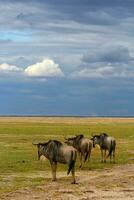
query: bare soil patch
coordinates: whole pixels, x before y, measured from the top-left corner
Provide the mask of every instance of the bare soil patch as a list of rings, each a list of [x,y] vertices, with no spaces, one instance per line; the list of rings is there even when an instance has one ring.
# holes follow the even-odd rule
[[[31,188],[27,187],[28,188],[23,188],[19,190],[4,194],[0,198],[0,199],[5,200],[31,200],[35,199],[42,200],[85,200],[93,199],[96,200],[101,199],[108,200],[106,199],[119,200],[134,200],[134,164],[126,164],[128,165],[116,166],[112,168],[108,168],[101,170],[88,170],[84,169],[76,172],[77,184],[70,184],[71,177],[66,177],[66,174],[62,172],[57,172],[58,182],[52,182],[51,180],[50,173],[45,179],[44,185]],[[42,172],[41,176],[43,177],[44,175]]]

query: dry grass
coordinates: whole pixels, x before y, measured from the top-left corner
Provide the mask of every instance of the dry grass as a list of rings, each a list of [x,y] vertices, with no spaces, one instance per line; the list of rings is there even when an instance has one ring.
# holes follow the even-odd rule
[[[96,124],[100,123],[104,124],[115,123],[134,123],[134,118],[129,118],[113,117],[0,117],[0,123],[18,123],[18,122],[22,123],[26,122],[27,123],[31,122],[32,123],[49,123],[72,124]]]

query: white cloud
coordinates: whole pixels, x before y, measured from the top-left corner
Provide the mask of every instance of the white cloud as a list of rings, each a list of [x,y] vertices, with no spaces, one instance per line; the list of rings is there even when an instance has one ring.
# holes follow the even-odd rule
[[[1,65],[0,63],[0,73],[5,73],[18,72],[22,72],[23,71],[22,68],[20,68],[14,65],[10,65],[6,63],[2,63]]]
[[[63,76],[63,73],[58,64],[56,64],[53,60],[49,59],[44,59],[42,62],[38,63],[37,63],[33,65],[28,66],[24,71],[27,76],[34,77],[59,77]]]

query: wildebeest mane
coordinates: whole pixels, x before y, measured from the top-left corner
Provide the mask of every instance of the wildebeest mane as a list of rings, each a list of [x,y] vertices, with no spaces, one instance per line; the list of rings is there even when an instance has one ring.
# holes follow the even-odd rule
[[[79,138],[80,139],[84,137],[84,135],[83,134],[79,134],[78,136],[77,134],[75,138]]]
[[[61,142],[56,140],[53,140],[51,141],[55,143],[57,147],[59,147],[63,144]]]
[[[96,135],[98,134],[92,136],[91,140],[92,140],[96,137],[97,138],[104,137],[108,137],[108,134],[106,133],[100,133],[100,135]]]
[[[100,133],[100,136],[104,136],[107,137],[109,135],[106,133]]]
[[[78,134],[80,135],[77,135],[73,137],[69,137],[68,140],[75,140],[73,139],[77,140],[76,139],[78,140],[84,137],[84,135],[82,134]]]
[[[67,140],[74,140],[76,138],[76,136],[67,138]],[[66,139],[66,138],[65,138]]]
[[[57,153],[58,149],[63,145],[62,143],[56,140],[50,140],[52,141],[48,142],[47,149],[50,149],[48,150],[54,153],[54,154]]]

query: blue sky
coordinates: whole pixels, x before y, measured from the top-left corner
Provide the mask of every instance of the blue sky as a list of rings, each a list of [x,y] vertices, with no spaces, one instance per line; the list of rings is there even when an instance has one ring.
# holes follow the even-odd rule
[[[0,0],[0,72],[0,115],[69,115],[104,116],[134,116],[134,110],[134,50],[134,0],[100,0],[43,0],[32,0],[26,1],[8,0],[4,1]]]

